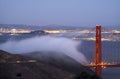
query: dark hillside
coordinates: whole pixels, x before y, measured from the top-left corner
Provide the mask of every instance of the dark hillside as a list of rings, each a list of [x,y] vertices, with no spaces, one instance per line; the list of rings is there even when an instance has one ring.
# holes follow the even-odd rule
[[[16,55],[7,53],[7,52],[0,50],[0,79],[100,79],[95,73],[89,74],[93,71],[89,72],[87,72],[87,70],[89,71],[89,69],[85,67],[80,66],[82,67],[80,68],[84,70],[78,70],[76,71],[81,71],[80,72],[79,74],[75,73],[75,71],[73,72],[71,72],[72,69],[74,70],[77,70],[75,69],[74,68],[76,67],[66,69],[69,66],[60,65],[59,67],[54,65],[54,64],[45,63],[28,58],[30,57],[26,58],[23,56]],[[70,69],[71,69],[71,70],[68,70]]]

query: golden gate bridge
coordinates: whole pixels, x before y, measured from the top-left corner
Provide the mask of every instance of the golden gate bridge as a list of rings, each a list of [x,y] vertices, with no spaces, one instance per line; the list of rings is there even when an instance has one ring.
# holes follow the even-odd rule
[[[95,48],[96,46],[95,53],[94,62],[93,62],[87,65],[90,67],[94,67],[94,71],[97,72],[95,73],[101,76],[102,72],[102,68],[103,69],[107,67],[120,67],[120,63],[114,63],[116,62],[111,63],[107,62],[103,62],[102,57],[102,40],[101,42],[102,35],[102,31],[101,33],[102,27],[100,26],[96,26],[96,39],[95,37],[96,43]]]

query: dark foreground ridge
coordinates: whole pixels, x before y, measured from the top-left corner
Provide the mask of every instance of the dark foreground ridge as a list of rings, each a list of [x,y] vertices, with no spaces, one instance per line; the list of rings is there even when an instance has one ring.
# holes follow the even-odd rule
[[[9,53],[4,51],[0,50],[0,79],[102,79],[99,77],[93,72],[88,68],[84,67],[81,66],[81,70],[77,70],[77,71],[75,70],[80,68],[75,68],[73,65],[73,68],[70,68],[67,66],[60,65],[58,68],[58,66],[54,66],[54,64],[51,64],[42,62],[28,58],[23,56],[12,54]],[[79,71],[80,73],[77,72]]]

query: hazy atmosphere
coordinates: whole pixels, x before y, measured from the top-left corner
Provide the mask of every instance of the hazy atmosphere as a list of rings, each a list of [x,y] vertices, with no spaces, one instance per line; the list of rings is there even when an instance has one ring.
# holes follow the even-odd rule
[[[0,0],[0,79],[120,79],[120,0]]]
[[[0,0],[0,24],[18,24],[35,25],[47,25],[51,24],[66,25],[83,26],[95,26],[96,24],[100,24],[104,26],[116,26],[120,25],[120,4],[119,6],[120,0]]]

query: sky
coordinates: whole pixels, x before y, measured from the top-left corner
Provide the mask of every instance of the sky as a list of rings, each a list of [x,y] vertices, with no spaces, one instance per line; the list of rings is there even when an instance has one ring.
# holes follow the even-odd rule
[[[113,26],[120,25],[120,0],[0,0],[0,24],[18,24],[35,25],[49,25],[54,24],[61,25],[78,26],[94,26],[97,24],[105,26]]]

